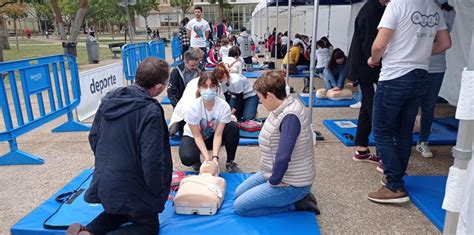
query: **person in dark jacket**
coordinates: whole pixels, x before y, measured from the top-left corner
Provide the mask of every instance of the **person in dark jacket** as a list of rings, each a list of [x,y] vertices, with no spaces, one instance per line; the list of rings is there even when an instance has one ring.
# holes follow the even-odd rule
[[[355,27],[347,62],[345,69],[345,77],[350,80],[355,84],[359,85],[362,93],[361,107],[359,113],[357,129],[355,140],[356,150],[352,160],[359,161],[364,161],[377,164],[380,159],[376,154],[372,154],[368,146],[369,136],[371,132],[372,118],[372,110],[374,94],[375,93],[374,86],[377,83],[380,71],[380,67],[371,68],[367,65],[367,61],[371,54],[372,44],[378,32],[377,28],[385,9],[385,4],[390,0],[368,0],[357,15],[355,22]]]
[[[168,197],[173,169],[169,142],[168,131],[163,109],[155,97],[165,90],[166,85],[169,75],[169,65],[165,61],[150,57],[141,63],[137,71],[135,84],[112,91],[105,96],[95,116],[89,136],[89,141],[95,157],[95,167],[91,184],[84,197],[88,203],[101,203],[105,210],[90,223],[84,227],[79,224],[73,224],[68,229],[67,234],[110,234],[145,234],[156,235],[159,231],[159,223],[158,214],[164,210],[164,205]]]
[[[192,50],[188,50],[184,55],[184,62],[175,67],[171,72],[170,79],[167,90],[167,94],[173,108],[176,107],[177,103],[181,98],[188,82],[194,78],[198,77],[200,72],[205,68],[199,63],[200,59],[198,55]]]

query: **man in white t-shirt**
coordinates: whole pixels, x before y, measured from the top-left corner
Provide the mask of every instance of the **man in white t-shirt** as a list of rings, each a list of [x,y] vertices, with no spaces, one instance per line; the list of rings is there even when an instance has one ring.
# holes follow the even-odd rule
[[[413,126],[421,99],[426,91],[428,79],[427,73],[430,56],[444,51],[451,46],[451,41],[441,9],[435,4],[434,0],[393,0],[388,4],[378,27],[378,34],[372,46],[372,53],[367,63],[371,67],[382,66],[374,101],[373,114],[373,130],[376,146],[382,159],[377,169],[384,172],[385,176],[382,180],[384,186],[377,191],[368,194],[368,199],[375,202],[384,203],[402,203],[410,201],[404,189],[404,183],[403,179],[411,153]]]
[[[200,48],[204,52],[204,56],[202,61],[205,65],[207,61],[207,39],[210,31],[210,27],[208,22],[202,18],[202,7],[197,5],[194,9],[195,18],[189,21],[186,27],[188,34],[189,39],[190,37],[190,48]]]

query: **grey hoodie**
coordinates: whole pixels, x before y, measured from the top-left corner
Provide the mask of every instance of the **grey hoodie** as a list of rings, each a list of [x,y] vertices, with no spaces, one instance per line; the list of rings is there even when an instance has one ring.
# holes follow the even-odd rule
[[[244,31],[245,32],[241,32],[239,37],[237,39],[237,44],[239,45],[241,52],[241,57],[243,57],[244,58],[253,56],[252,45],[254,45],[253,39],[252,38],[248,33]]]

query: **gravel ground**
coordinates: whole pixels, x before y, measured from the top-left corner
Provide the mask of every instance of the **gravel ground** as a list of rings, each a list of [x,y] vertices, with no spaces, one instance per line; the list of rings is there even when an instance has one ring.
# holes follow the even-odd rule
[[[440,234],[431,222],[412,204],[390,206],[371,203],[366,198],[368,192],[377,189],[382,175],[376,171],[374,164],[355,162],[351,160],[354,149],[344,146],[322,125],[322,120],[330,118],[357,118],[358,110],[346,108],[315,108],[313,114],[313,121],[317,130],[321,131],[326,139],[315,146],[315,155],[317,172],[312,190],[318,200],[322,214],[317,217],[322,233],[331,234]],[[20,150],[42,157],[45,161],[44,165],[14,166],[0,166],[0,234],[8,234],[11,226],[52,195],[82,171],[93,166],[93,156],[87,141],[87,133],[50,133],[51,129],[65,121],[65,118],[60,118],[23,136],[18,139]],[[411,175],[446,175],[452,162],[450,150],[452,146],[437,146],[432,148],[436,158],[424,159],[414,150],[407,173]],[[236,161],[244,172],[252,172],[257,171],[260,159],[258,147],[238,147]],[[454,108],[445,104],[437,106],[437,116],[454,116]],[[190,170],[180,164],[176,146],[171,148],[175,170]],[[292,80],[297,92],[302,89],[302,80]],[[0,155],[8,151],[8,143],[0,143]],[[260,117],[265,117],[267,113],[261,105],[258,112]],[[164,106],[167,118],[171,116],[171,106]],[[317,85],[321,85],[321,81],[317,81]]]

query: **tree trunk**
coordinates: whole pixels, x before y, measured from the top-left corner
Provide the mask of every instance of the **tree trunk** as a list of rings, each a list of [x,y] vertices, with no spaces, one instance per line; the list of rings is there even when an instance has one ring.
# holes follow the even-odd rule
[[[19,51],[19,44],[18,39],[17,24],[17,19],[14,19],[14,27],[16,42],[17,51]]]
[[[9,34],[6,27],[5,22],[3,18],[4,17],[0,17],[0,40],[4,41],[2,42],[3,46],[3,50],[10,50],[11,48],[8,40]]]
[[[148,26],[149,28],[148,23],[148,19],[147,21],[148,16],[146,16],[145,18],[144,16],[145,22],[146,27],[145,25],[146,29],[146,39],[148,40],[149,39],[148,30]]]
[[[129,8],[130,20],[132,28],[133,28],[133,32],[136,32],[135,17],[135,12],[134,8],[130,7]]]
[[[59,7],[58,2],[57,0],[51,0],[50,2],[54,15],[53,13],[56,22],[57,28],[57,32],[60,39],[61,40],[66,40],[66,33],[64,27],[64,22],[62,18],[61,11]]]
[[[88,0],[80,0],[80,7],[77,12],[75,17],[74,22],[72,25],[72,27],[70,35],[68,42],[77,42],[77,40],[81,25],[82,25],[82,22],[87,11],[88,5]]]

